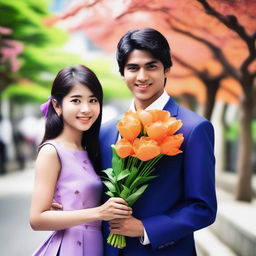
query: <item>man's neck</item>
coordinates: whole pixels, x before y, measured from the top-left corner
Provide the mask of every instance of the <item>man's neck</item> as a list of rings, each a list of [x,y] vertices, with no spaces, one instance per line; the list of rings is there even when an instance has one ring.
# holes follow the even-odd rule
[[[152,104],[153,103],[143,104],[143,102],[138,102],[134,101],[134,104],[135,110],[143,109],[143,110],[147,108],[148,106]]]
[[[133,102],[133,106],[130,108],[136,110],[142,109],[146,109],[149,108],[151,109],[156,108],[160,108],[162,109],[167,102],[169,98],[168,94],[164,91],[162,91],[164,92],[151,102],[138,100],[134,99]]]

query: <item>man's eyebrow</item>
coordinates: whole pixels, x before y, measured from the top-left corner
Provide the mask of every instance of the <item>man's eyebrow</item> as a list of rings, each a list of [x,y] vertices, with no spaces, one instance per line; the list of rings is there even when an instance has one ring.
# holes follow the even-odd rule
[[[147,63],[145,64],[147,65],[156,64],[160,61],[152,61]]]
[[[156,64],[159,62],[155,60],[156,61],[152,61],[145,63],[145,65],[149,65]],[[131,63],[127,63],[126,66],[137,66],[140,64]]]
[[[138,64],[128,63],[127,62],[126,66],[138,66]]]

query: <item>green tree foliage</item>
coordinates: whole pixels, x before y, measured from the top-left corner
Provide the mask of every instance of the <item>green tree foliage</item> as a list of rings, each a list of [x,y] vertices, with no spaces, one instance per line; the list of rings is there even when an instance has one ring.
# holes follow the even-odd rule
[[[118,75],[117,68],[117,67],[116,63],[115,63],[109,59],[105,58],[96,58],[93,60],[85,61],[85,63],[84,64],[91,68],[96,74],[98,77],[103,87],[104,96],[104,100],[109,100],[113,98],[115,99],[122,98],[127,98],[131,97],[131,94],[120,75]]]
[[[48,27],[44,25],[44,20],[52,15],[49,11],[49,4],[52,2],[48,0],[25,0],[27,1],[14,0],[8,1],[0,0],[0,7],[1,11],[0,20],[0,26],[10,28],[13,32],[4,38],[17,41],[23,44],[24,50],[17,56],[21,64],[20,69],[16,72],[11,72],[10,63],[1,64],[0,73],[2,81],[0,87],[0,92],[7,88],[2,95],[8,98],[15,97],[20,99],[19,102],[28,101],[37,101],[42,102],[50,92],[50,88],[52,81],[60,69],[67,65],[72,65],[83,64],[87,65],[98,75],[104,90],[104,98],[108,100],[114,97],[129,97],[129,91],[122,85],[123,81],[114,70],[114,65],[112,61],[108,59],[98,58],[86,61],[79,56],[72,53],[63,52],[63,46],[67,41],[69,37],[67,33],[55,27]],[[30,85],[24,85],[24,80],[30,81]]]
[[[0,7],[1,11],[0,20],[0,26],[12,29],[12,33],[6,36],[5,39],[14,40],[23,44],[24,49],[17,57],[21,64],[20,69],[16,72],[11,72],[10,66],[10,62],[1,63],[0,74],[1,72],[1,82],[0,91],[13,84],[18,84],[22,85],[21,79],[24,79],[42,86],[49,85],[49,82],[64,65],[69,65],[75,63],[80,62],[80,57],[76,57],[72,54],[64,53],[61,46],[68,40],[68,34],[59,29],[46,27],[43,22],[50,14],[48,6],[50,1],[46,0],[42,1],[34,0],[25,0],[27,1],[14,0],[8,1],[0,0]],[[20,94],[21,97],[26,94],[27,88],[22,86],[19,91],[11,90],[14,95],[16,91],[19,92],[24,88],[24,94]],[[39,92],[41,89],[35,86],[34,89]],[[5,94],[11,96],[10,92]],[[36,96],[35,100],[39,98]],[[27,98],[30,99],[31,95]],[[0,42],[0,48],[2,45]]]

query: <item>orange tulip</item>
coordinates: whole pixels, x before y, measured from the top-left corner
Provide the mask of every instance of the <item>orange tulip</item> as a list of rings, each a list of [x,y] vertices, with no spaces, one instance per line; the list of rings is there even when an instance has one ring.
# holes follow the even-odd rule
[[[118,122],[117,127],[118,130],[122,137],[127,139],[128,140],[132,141],[140,134],[142,127],[140,122],[136,114],[131,112],[129,113],[127,112],[123,118]]]
[[[132,118],[138,119],[138,116],[136,112],[132,112],[130,109],[129,111],[125,112],[123,118],[130,117],[134,117]]]
[[[148,110],[149,114],[150,112],[153,117],[153,122],[159,121],[163,121],[163,122],[168,120],[170,117],[170,112],[165,110]]]
[[[158,122],[155,122],[145,126],[145,129],[149,137],[155,140],[160,141],[166,137],[167,135],[167,126],[162,122],[160,121],[156,121]]]
[[[148,137],[142,137],[139,139],[137,138],[134,140],[133,147],[135,153],[135,157],[143,161],[147,161],[157,156],[161,153],[160,151],[160,147],[159,147],[157,142]]]
[[[166,155],[172,156],[176,155],[180,153],[182,153],[183,152],[179,149],[184,139],[183,134],[181,133],[178,134],[166,137],[162,142],[160,146],[161,150],[161,154],[162,153]]]
[[[139,118],[141,122],[144,126],[149,124],[152,123],[153,119],[153,116],[149,111],[145,110],[138,110],[137,112],[138,118]]]
[[[115,144],[115,148],[118,155],[119,156],[122,158],[125,158],[126,157],[134,154],[133,147],[131,143],[126,139],[121,139]]]
[[[176,131],[180,129],[182,125],[182,121],[180,120],[175,119],[177,118],[170,118],[169,120],[164,123],[167,125],[167,135],[169,136],[173,135]]]

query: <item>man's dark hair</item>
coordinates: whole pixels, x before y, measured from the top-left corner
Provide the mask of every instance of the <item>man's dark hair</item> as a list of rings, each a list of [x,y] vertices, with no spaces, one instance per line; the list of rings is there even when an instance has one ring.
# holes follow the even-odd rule
[[[124,73],[124,68],[128,57],[131,51],[135,49],[141,50],[145,50],[151,53],[153,57],[162,62],[164,69],[170,68],[172,66],[171,53],[170,48],[168,42],[164,36],[158,31],[151,28],[142,28],[144,29],[139,29],[128,31],[120,40],[118,44],[117,49],[116,57],[119,67],[119,71],[123,77]]]

